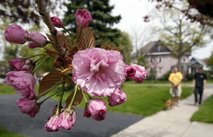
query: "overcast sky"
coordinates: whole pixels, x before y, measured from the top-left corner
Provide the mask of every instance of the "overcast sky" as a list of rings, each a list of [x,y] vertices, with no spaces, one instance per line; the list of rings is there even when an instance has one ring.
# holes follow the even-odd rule
[[[123,31],[124,31],[128,32],[133,38],[134,31],[137,31],[138,33],[139,34],[144,33],[144,37],[147,35],[148,31],[147,29],[150,27],[150,23],[144,23],[143,18],[146,15],[150,12],[151,12],[153,8],[153,4],[152,4],[146,0],[110,0],[111,4],[115,5],[115,7],[113,11],[113,15],[119,15],[119,13],[122,17],[122,18],[119,24],[116,24],[115,27],[117,27]],[[193,51],[192,56],[199,58],[208,58],[206,57],[210,56],[211,52],[213,49],[213,42],[211,42],[204,48],[197,48],[197,49]]]

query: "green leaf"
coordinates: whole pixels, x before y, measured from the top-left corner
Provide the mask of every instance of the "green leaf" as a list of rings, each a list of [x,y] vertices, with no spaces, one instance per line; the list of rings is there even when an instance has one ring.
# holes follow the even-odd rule
[[[47,56],[42,57],[44,58],[39,59],[39,61],[37,62],[35,67],[33,71],[36,72],[38,68],[40,68],[42,64],[48,60],[50,58]]]
[[[45,76],[44,76],[40,82],[39,90],[38,95],[44,94],[44,93],[48,91],[49,92],[48,90],[53,87],[60,83],[62,80],[62,78],[61,71],[56,70],[56,71],[51,72],[49,73]]]
[[[73,105],[78,106],[76,105],[80,104],[83,98],[83,94],[81,90],[79,89],[78,89],[75,97],[73,103]],[[70,103],[73,97],[74,93],[73,91],[67,98],[66,102],[66,106],[68,106]]]

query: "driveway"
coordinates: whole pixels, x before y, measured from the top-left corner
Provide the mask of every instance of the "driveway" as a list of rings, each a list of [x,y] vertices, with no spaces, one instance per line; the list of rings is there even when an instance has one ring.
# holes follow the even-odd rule
[[[89,118],[85,118],[82,116],[83,114],[81,109],[77,109],[77,120],[75,126],[70,130],[69,131],[61,130],[55,133],[50,133],[45,131],[44,124],[46,123],[47,119],[51,113],[50,113],[52,108],[55,104],[55,102],[53,101],[49,101],[44,103],[41,108],[39,113],[38,114],[35,118],[30,118],[30,117],[26,115],[21,113],[15,103],[18,98],[18,96],[14,95],[0,95],[0,125],[8,130],[16,132],[21,134],[27,137],[83,137],[108,137],[124,129],[142,119],[142,117],[134,115],[130,115],[126,114],[108,112],[105,120],[103,121],[96,121]]]

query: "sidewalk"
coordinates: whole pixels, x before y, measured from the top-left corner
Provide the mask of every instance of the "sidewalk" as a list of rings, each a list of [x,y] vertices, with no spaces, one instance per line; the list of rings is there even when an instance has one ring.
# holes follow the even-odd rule
[[[198,110],[198,107],[193,105],[194,101],[194,96],[192,95],[186,99],[181,101],[178,106],[173,107],[171,110],[163,111],[160,112],[152,116],[146,118],[134,124],[112,136],[110,137],[213,137],[213,124],[207,124],[195,122],[190,122],[189,118],[190,119],[194,112]],[[204,91],[204,95],[203,99],[205,99],[211,95],[213,94],[213,90],[211,89],[207,89]]]

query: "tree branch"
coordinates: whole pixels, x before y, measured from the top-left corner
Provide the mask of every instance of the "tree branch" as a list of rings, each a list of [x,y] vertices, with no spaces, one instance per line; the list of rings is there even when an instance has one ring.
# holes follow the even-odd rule
[[[50,19],[50,17],[47,11],[46,12],[45,4],[44,0],[36,0],[36,3],[38,7],[38,11],[40,15],[41,15],[44,22],[47,25],[48,29],[49,29],[54,41],[54,45],[53,45],[56,50],[58,51],[60,56],[63,57],[64,57],[64,53],[65,54],[62,49],[61,46],[57,37],[57,31],[53,25]]]

